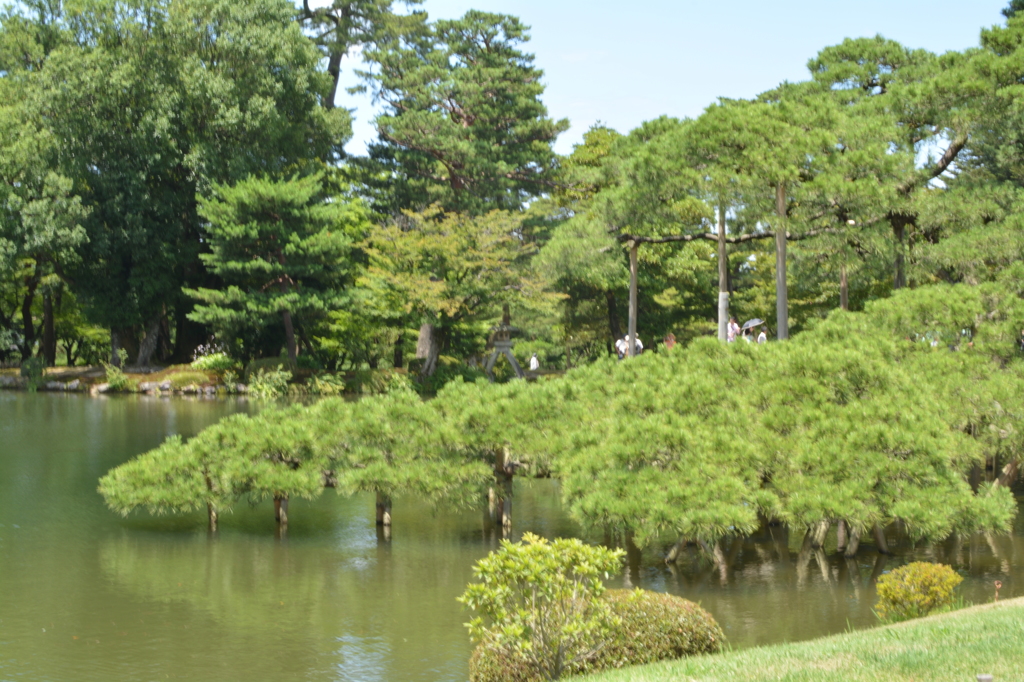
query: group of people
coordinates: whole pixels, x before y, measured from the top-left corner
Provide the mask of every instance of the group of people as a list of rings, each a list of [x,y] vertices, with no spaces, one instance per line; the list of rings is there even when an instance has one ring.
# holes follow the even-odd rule
[[[767,328],[763,324],[758,331],[756,324],[745,329],[741,328],[734,317],[730,317],[727,327],[727,342],[732,343],[739,337],[748,343],[767,344]],[[628,355],[629,343],[629,337],[627,335],[616,340],[614,345],[619,361]],[[676,337],[670,333],[664,337],[665,349],[672,349],[676,344]],[[643,344],[638,336],[635,339],[634,355],[640,355],[644,349]],[[1021,345],[1024,350],[1024,331],[1022,331],[1022,338]]]
[[[627,335],[615,341],[615,349],[619,360],[621,360],[628,354],[629,344],[629,337]],[[634,355],[640,355],[644,349],[643,344],[638,335],[635,338]]]
[[[748,343],[753,342],[754,338],[755,327],[750,327],[742,330],[734,317],[730,317],[727,327],[727,341],[730,343],[734,342],[738,336]],[[767,342],[766,326],[761,326],[760,331],[757,335],[756,340],[757,344],[763,344]]]

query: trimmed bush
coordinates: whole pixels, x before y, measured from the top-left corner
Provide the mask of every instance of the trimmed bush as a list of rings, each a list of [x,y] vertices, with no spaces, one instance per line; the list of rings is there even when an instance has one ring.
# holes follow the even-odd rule
[[[590,661],[573,669],[572,674],[594,673],[604,670],[720,651],[725,636],[714,618],[697,604],[677,596],[637,589],[633,590],[608,590],[602,598],[610,603],[613,613],[622,621],[613,630],[612,640]],[[491,649],[482,644],[475,649],[470,660],[470,682],[534,682],[545,679],[523,657]]]
[[[404,369],[379,369],[377,370],[359,370],[349,376],[346,380],[346,391],[350,393],[373,394],[383,394],[398,390],[412,390],[412,382]]]
[[[191,363],[191,367],[196,370],[210,372],[215,372],[219,373],[234,369],[238,366],[237,362],[225,353],[221,352],[217,352],[204,356],[198,357]]]
[[[167,378],[173,389],[181,389],[191,385],[199,386],[211,383],[208,375],[203,372],[195,371],[183,371],[171,375]]]
[[[250,379],[261,371],[266,372],[271,372],[281,370],[286,371],[294,376],[298,368],[297,364],[286,357],[276,357],[272,358],[264,358],[250,362],[246,367],[243,373],[243,382],[248,384],[252,380]]]
[[[914,562],[898,568],[880,577],[877,583],[878,602],[876,606],[876,612],[880,619],[887,622],[896,622],[924,616],[937,609],[950,608],[953,604],[953,592],[963,579],[950,566],[925,562]]]

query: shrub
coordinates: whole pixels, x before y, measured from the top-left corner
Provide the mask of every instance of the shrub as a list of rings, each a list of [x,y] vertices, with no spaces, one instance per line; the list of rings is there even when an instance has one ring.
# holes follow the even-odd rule
[[[249,394],[256,398],[271,398],[288,394],[288,383],[292,377],[291,371],[283,370],[280,363],[276,369],[270,370],[261,368],[254,375],[250,376],[248,387]]]
[[[433,375],[418,381],[420,390],[425,393],[436,393],[448,383],[461,377],[467,383],[472,383],[481,379],[486,380],[487,376],[483,369],[476,367],[472,367],[464,363],[439,364]]]
[[[312,376],[306,383],[306,392],[312,395],[327,396],[334,396],[343,394],[346,390],[346,383],[343,379],[331,374],[321,374]]]
[[[352,393],[375,394],[384,394],[399,390],[412,390],[412,383],[405,370],[385,369],[383,370],[361,370],[354,373],[347,381],[347,390]]]
[[[208,355],[198,357],[191,363],[191,367],[196,370],[221,373],[227,371],[235,369],[239,363],[222,351]]]
[[[208,375],[202,372],[194,371],[182,371],[169,376],[168,380],[171,384],[172,388],[179,389],[192,385],[198,386],[210,383]]]
[[[43,384],[45,362],[43,358],[38,356],[28,358],[21,363],[20,370],[20,375],[27,379],[27,386],[30,391],[34,391]]]
[[[135,382],[128,378],[120,367],[105,362],[101,364],[105,367],[106,381],[110,391],[118,392],[127,391],[131,391],[135,389]],[[128,354],[124,348],[119,348],[117,352],[121,367],[125,365]]]
[[[499,549],[477,562],[473,572],[482,582],[470,584],[458,600],[482,614],[467,624],[472,636],[493,652],[505,654],[515,660],[524,661],[544,679],[555,680],[595,654],[609,639],[612,627],[617,621],[608,602],[600,598],[605,590],[602,578],[618,572],[623,551],[588,545],[577,539],[558,539],[550,541],[527,532],[520,543],[503,541]]]
[[[243,382],[247,384],[251,382],[252,377],[262,370],[278,371],[282,369],[289,372],[294,375],[299,366],[288,358],[282,357],[276,357],[274,358],[264,358],[250,362],[245,368],[243,375]]]
[[[610,640],[591,660],[582,662],[571,671],[575,674],[588,673],[631,665],[637,665],[720,651],[725,636],[714,618],[698,605],[680,597],[637,589],[633,590],[609,590],[604,595],[619,623],[613,626]],[[470,682],[533,682],[544,678],[524,657],[492,649],[482,645],[474,650],[470,663]]]
[[[876,606],[876,614],[885,622],[897,622],[926,615],[934,610],[952,607],[954,590],[964,579],[950,567],[946,565],[923,562],[914,562],[898,568],[880,577],[877,583],[878,602]]]

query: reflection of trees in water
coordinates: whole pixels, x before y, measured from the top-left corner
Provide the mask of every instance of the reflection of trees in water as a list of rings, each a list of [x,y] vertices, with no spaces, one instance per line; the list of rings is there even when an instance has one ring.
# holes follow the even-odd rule
[[[465,676],[470,644],[462,624],[466,619],[454,599],[469,581],[472,559],[457,552],[446,558],[440,550],[428,556],[407,556],[408,562],[396,560],[391,547],[376,544],[357,555],[327,548],[249,538],[197,538],[181,541],[152,538],[123,538],[106,542],[99,551],[103,575],[143,600],[167,603],[180,602],[210,618],[228,632],[252,640],[252,656],[270,666],[286,664],[296,677],[311,676],[327,679],[458,679]],[[211,633],[210,650],[197,654],[218,657],[216,637]]]
[[[801,640],[844,631],[849,627],[864,628],[878,624],[872,612],[876,599],[874,583],[881,574],[911,561],[930,561],[949,564],[967,576],[962,590],[965,598],[978,604],[992,600],[992,580],[999,579],[1008,585],[1007,576],[1019,576],[1017,594],[1024,592],[1024,533],[977,535],[915,545],[899,527],[891,526],[886,534],[891,556],[877,552],[875,534],[868,532],[856,556],[848,558],[838,551],[835,526],[821,548],[808,543],[803,532],[791,532],[784,526],[766,526],[754,535],[720,544],[719,563],[714,560],[713,547],[703,548],[696,543],[652,545],[645,548],[639,582],[631,575],[631,582],[643,588],[663,590],[701,603],[721,623],[733,646]],[[664,556],[675,551],[675,563],[663,564]],[[1000,599],[1007,594],[1004,586]]]

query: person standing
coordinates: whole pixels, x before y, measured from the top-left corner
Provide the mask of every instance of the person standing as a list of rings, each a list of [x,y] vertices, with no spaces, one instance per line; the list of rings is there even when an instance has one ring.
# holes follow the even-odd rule
[[[529,364],[529,371],[535,371],[539,370],[540,365],[538,357],[537,358],[537,353],[533,353],[530,359]]]
[[[664,341],[666,350],[670,350],[676,345],[676,340],[674,334],[670,333],[664,337]]]
[[[727,340],[730,344],[735,341],[737,336],[740,332],[740,328],[735,318],[732,316],[729,320],[727,327]]]
[[[759,334],[757,338],[758,345],[767,343],[766,328],[762,327]]]
[[[615,342],[615,349],[619,360],[622,360],[626,354],[628,349],[628,342],[627,337],[623,337]]]
[[[643,353],[644,347],[638,335],[635,340],[635,344],[634,355],[638,356]]]

